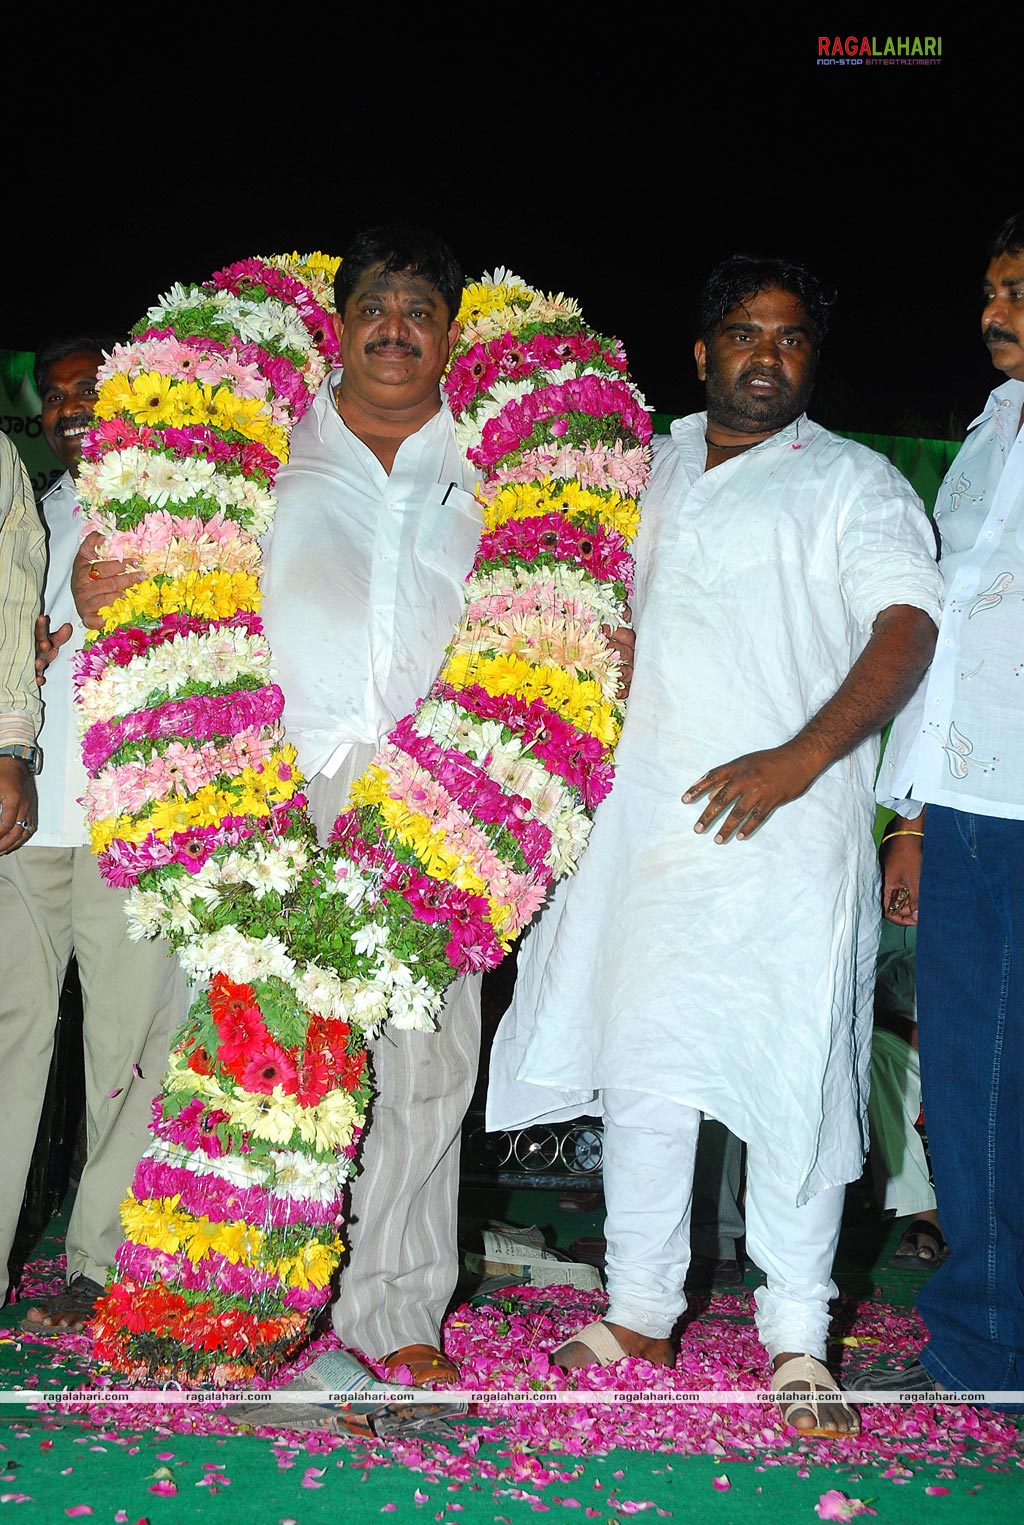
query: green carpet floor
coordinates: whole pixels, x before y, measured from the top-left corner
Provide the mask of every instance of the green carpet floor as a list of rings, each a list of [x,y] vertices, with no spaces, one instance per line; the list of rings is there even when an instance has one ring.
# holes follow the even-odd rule
[[[634,1515],[721,1525],[757,1520],[814,1522],[874,1510],[880,1525],[926,1521],[995,1525],[1020,1519],[1024,1500],[1024,1448],[1018,1420],[981,1410],[873,1409],[857,1444],[795,1440],[766,1409],[740,1424],[732,1414],[687,1413],[684,1444],[671,1410],[591,1407],[540,1411],[497,1408],[461,1422],[447,1439],[377,1445],[330,1437],[299,1438],[282,1430],[239,1431],[227,1409],[56,1408],[0,1406],[0,1518],[48,1525],[79,1517],[126,1525],[188,1525],[192,1520],[230,1525],[331,1525],[375,1519],[513,1524],[534,1513],[567,1511],[578,1520],[617,1521]],[[910,1355],[921,1337],[911,1307],[922,1273],[888,1266],[898,1230],[864,1210],[852,1194],[853,1207],[843,1234],[836,1274],[843,1296],[836,1318],[836,1356],[865,1364],[904,1341]],[[56,1392],[93,1383],[88,1341],[80,1336],[46,1342],[22,1333],[19,1322],[30,1302],[60,1277],[61,1213],[30,1252],[19,1300],[0,1315],[0,1387]],[[530,1290],[474,1301],[468,1280],[448,1333],[449,1348],[494,1329],[538,1330],[538,1346],[554,1320],[577,1317],[572,1304],[598,1303],[600,1294]],[[575,1238],[601,1233],[602,1211],[564,1212],[554,1191],[471,1189],[463,1191],[464,1223],[491,1218],[543,1228],[550,1245],[567,1249]],[[704,1302],[683,1341],[690,1350],[755,1352],[747,1292]],[[516,1382],[495,1368],[494,1391]],[[478,1358],[474,1386],[487,1363]]]

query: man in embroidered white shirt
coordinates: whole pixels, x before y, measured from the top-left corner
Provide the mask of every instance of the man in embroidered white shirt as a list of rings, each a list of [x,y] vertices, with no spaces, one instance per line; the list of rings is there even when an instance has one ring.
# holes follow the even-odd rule
[[[894,727],[879,782],[879,799],[900,812],[889,827],[882,909],[893,922],[918,925],[916,958],[922,1091],[938,1209],[951,1254],[918,1296],[917,1306],[930,1335],[918,1359],[900,1373],[878,1368],[854,1386],[1012,1393],[1024,1405],[1024,1152],[1020,1135],[1024,1110],[1024,448],[1024,216],[1022,211],[1003,224],[992,244],[983,286],[982,337],[1005,381],[995,389],[940,486],[934,518],[941,535],[945,604],[934,661],[926,683]]]

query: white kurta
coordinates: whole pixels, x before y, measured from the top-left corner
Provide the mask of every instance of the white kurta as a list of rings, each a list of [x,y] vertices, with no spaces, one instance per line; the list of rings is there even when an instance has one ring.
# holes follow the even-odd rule
[[[866,643],[878,612],[894,604],[914,605],[938,620],[940,588],[931,529],[916,494],[884,458],[802,419],[742,456],[705,474],[704,414],[677,421],[656,459],[638,546],[636,665],[613,796],[600,808],[579,875],[562,886],[523,944],[515,999],[493,1045],[487,1126],[496,1128],[599,1111],[602,1087],[634,1088],[703,1109],[758,1149],[799,1200],[857,1177],[862,1169],[874,970],[879,917],[872,821],[877,742],[870,740],[831,767],[804,797],[784,807],[747,842],[720,845],[692,830],[707,801],[684,806],[679,796],[710,767],[790,739],[837,690]]]
[[[47,531],[47,567],[42,604],[53,632],[69,621],[74,629],[71,637],[48,670],[43,691],[43,721],[39,737],[43,753],[43,769],[37,781],[39,807],[38,830],[31,840],[31,847],[80,847],[89,841],[82,801],[87,781],[76,724],[72,677],[75,654],[84,646],[85,630],[71,595],[71,572],[82,534],[81,510],[70,471],[65,473],[42,499],[41,512]]]

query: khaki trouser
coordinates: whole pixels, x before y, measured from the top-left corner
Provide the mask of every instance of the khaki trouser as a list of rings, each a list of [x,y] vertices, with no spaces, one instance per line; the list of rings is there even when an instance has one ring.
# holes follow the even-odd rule
[[[68,1277],[80,1272],[103,1284],[122,1238],[119,1209],[148,1138],[152,1098],[160,1092],[170,1042],[186,1014],[187,985],[165,942],[133,942],[128,939],[123,893],[107,888],[89,848],[27,847],[0,859],[0,1073],[3,1088],[0,1121],[0,1304],[8,1289],[8,1260],[16,1231],[44,1098],[62,984],[72,952],[77,956],[82,991],[85,1090],[88,1154],[67,1234]]]

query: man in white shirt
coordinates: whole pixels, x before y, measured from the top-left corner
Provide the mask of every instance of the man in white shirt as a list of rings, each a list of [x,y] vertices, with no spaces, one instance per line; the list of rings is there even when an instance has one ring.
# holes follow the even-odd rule
[[[369,230],[345,250],[336,283],[341,367],[325,381],[313,407],[292,433],[290,461],[277,480],[278,511],[265,547],[264,618],[285,699],[285,731],[297,747],[318,832],[325,841],[349,791],[392,727],[427,695],[462,613],[467,578],[479,540],[482,519],[473,492],[476,476],[456,446],[453,419],[438,387],[456,338],[464,276],[449,249],[431,233],[398,227]],[[458,1373],[441,1351],[441,1322],[458,1277],[456,1230],[461,1128],[477,1077],[480,1034],[480,978],[462,978],[453,987],[437,1033],[384,1031],[371,1047],[375,1102],[350,1200],[347,1255],[331,1317],[342,1343],[394,1368],[409,1367],[418,1386],[456,1382]],[[330,1388],[339,1385],[332,1370],[316,1362],[312,1371]]]
[[[861,1174],[878,916],[872,789],[880,729],[914,689],[931,655],[939,609],[933,538],[920,502],[884,459],[815,425],[804,414],[830,303],[819,282],[799,265],[734,257],[712,273],[701,300],[697,371],[707,385],[707,413],[678,420],[656,457],[637,546],[636,663],[613,795],[598,814],[586,858],[524,941],[514,1002],[493,1047],[487,1126],[506,1127],[603,1110],[609,1312],[554,1354],[566,1368],[632,1356],[672,1364],[671,1331],[684,1309],[694,1151],[702,1112],[715,1117],[747,1144],[746,1251],[768,1278],[756,1294],[758,1331],[775,1367],[773,1387],[807,1394],[783,1407],[801,1433],[848,1433],[857,1426],[823,1363],[845,1184]]]
[[[323,841],[345,803],[349,785],[363,770],[392,726],[426,696],[464,609],[464,587],[478,544],[482,519],[472,491],[476,478],[455,444],[454,423],[439,386],[458,333],[464,274],[446,244],[426,230],[398,225],[359,233],[344,252],[336,283],[341,362],[291,436],[289,462],[277,479],[278,512],[266,540],[263,615],[285,699],[285,724],[309,783],[310,808]],[[456,1226],[461,1128],[477,1076],[480,1032],[479,977],[457,980],[436,1033],[384,1030],[372,1047],[375,1097],[351,1196],[346,1255],[332,1317],[341,1341],[393,1370],[408,1369],[416,1386],[456,1383],[459,1374],[441,1350],[441,1322],[458,1277]],[[86,623],[99,623],[95,611],[136,580],[117,563],[89,561],[90,538],[76,568],[76,597]],[[352,1379],[352,1363],[324,1356],[312,1368],[313,1385],[342,1390]]]
[[[894,727],[879,782],[879,799],[901,812],[889,825],[882,907],[891,921],[918,925],[916,964],[922,1091],[937,1205],[951,1253],[918,1296],[917,1306],[930,1335],[919,1357],[901,1373],[879,1369],[852,1385],[865,1387],[1013,1392],[1024,1405],[1024,1153],[1021,1146],[1024,1040],[1024,561],[1024,211],[1007,220],[993,242],[983,288],[982,337],[1005,381],[995,389],[940,486],[934,518],[941,535],[945,604],[934,661],[927,681]]]
[[[8,1267],[45,1094],[63,980],[72,952],[77,958],[82,991],[87,1157],[66,1234],[67,1288],[48,1304],[30,1308],[22,1326],[38,1334],[54,1333],[87,1323],[122,1237],[119,1210],[147,1136],[152,1100],[160,1089],[171,1037],[185,1016],[185,984],[164,942],[134,943],[128,937],[122,895],[106,888],[89,844],[81,798],[87,784],[74,722],[71,653],[80,647],[85,633],[75,614],[70,583],[82,523],[74,480],[96,399],[96,373],[104,354],[100,339],[88,335],[53,341],[36,354],[36,377],[45,439],[67,470],[42,501],[48,550],[43,602],[57,644],[68,648],[49,670],[44,694],[43,721],[31,762],[39,764],[37,829],[16,854],[0,859],[0,924],[3,928],[2,975],[0,979],[0,1071],[4,1078],[4,1103],[0,1119],[0,1293],[7,1296]]]

